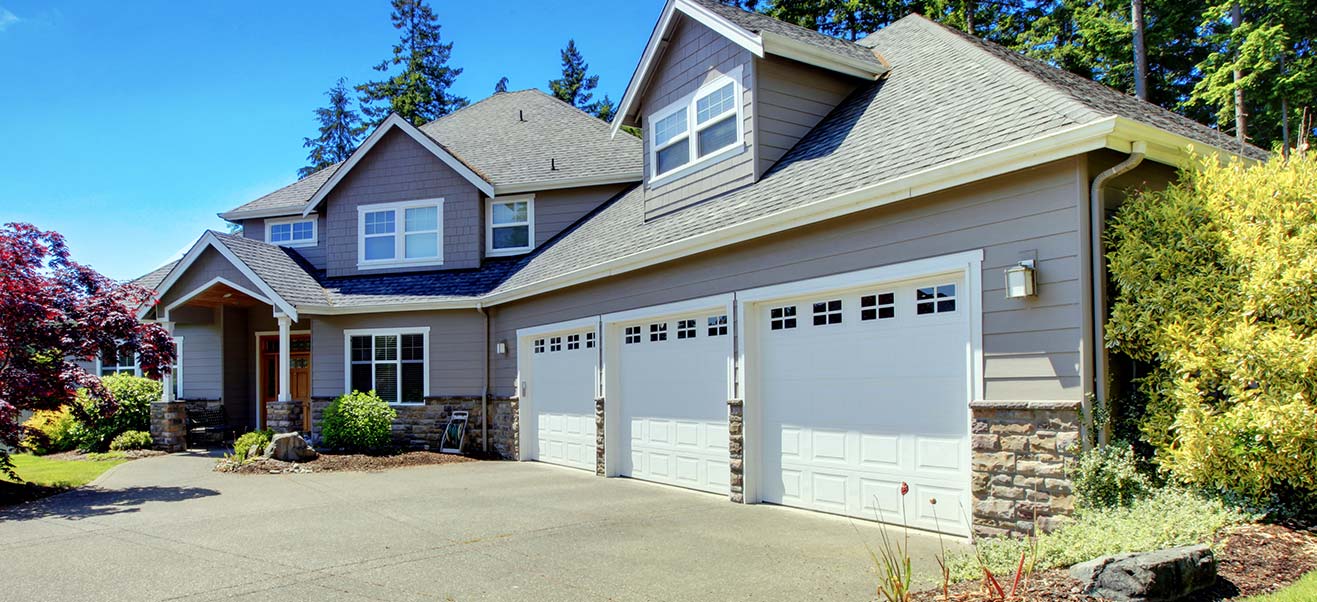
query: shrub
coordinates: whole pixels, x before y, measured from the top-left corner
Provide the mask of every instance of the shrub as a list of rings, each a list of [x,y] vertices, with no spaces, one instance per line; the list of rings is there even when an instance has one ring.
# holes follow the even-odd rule
[[[102,383],[110,392],[117,403],[117,408],[107,415],[104,410],[106,402],[87,393],[85,389],[80,391],[76,400],[81,406],[86,418],[78,423],[74,430],[79,449],[88,452],[106,451],[114,438],[128,430],[150,431],[150,403],[160,399],[162,391],[160,382],[127,374],[117,374],[101,378]]]
[[[114,438],[109,445],[110,451],[123,451],[143,449],[147,449],[151,447],[153,443],[153,439],[149,432],[137,430],[130,430],[122,433]]]
[[[392,425],[397,412],[373,391],[365,393],[355,391],[335,399],[324,411],[322,429],[323,439],[327,447],[373,451],[382,449],[390,444]]]
[[[1150,479],[1141,471],[1132,446],[1123,442],[1095,448],[1081,455],[1071,474],[1077,506],[1093,508],[1127,507],[1137,500],[1147,496],[1152,486]]]
[[[273,431],[268,429],[248,432],[241,435],[235,442],[235,448],[234,455],[238,462],[246,461],[250,449],[255,448],[263,451],[269,444],[273,436]]]
[[[1164,190],[1133,195],[1120,209],[1109,230],[1109,266],[1117,290],[1107,331],[1109,347],[1151,368],[1138,383],[1148,402],[1141,419],[1141,434],[1155,450],[1155,461],[1175,479],[1195,486],[1231,492],[1256,500],[1317,499],[1317,204],[1317,154],[1297,153],[1287,161],[1280,158],[1255,166],[1206,160],[1181,174],[1180,181]]]
[[[22,426],[27,430],[21,446],[35,455],[41,455],[71,450],[78,444],[74,436],[75,419],[68,407],[61,407],[58,411],[44,410],[35,412]]]
[[[1035,571],[1071,565],[1101,556],[1121,553],[1150,551],[1173,546],[1212,542],[1215,535],[1222,528],[1248,520],[1252,517],[1218,500],[1174,488],[1164,488],[1150,492],[1148,497],[1136,501],[1127,507],[1079,509],[1072,520],[1052,532],[1038,535]],[[983,563],[996,574],[1011,574],[1030,542],[1011,538],[994,538],[978,541],[975,545]],[[981,578],[980,562],[973,554],[952,555],[948,565],[953,580],[960,581]]]

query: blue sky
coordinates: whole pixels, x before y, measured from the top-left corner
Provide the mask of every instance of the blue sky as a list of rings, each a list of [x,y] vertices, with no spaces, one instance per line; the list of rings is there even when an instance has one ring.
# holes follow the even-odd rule
[[[324,102],[323,92],[341,75],[355,84],[378,75],[370,67],[387,57],[398,33],[390,25],[388,1],[67,2],[44,0],[0,0],[0,222],[24,221],[65,234],[75,258],[114,278],[127,279],[149,271],[189,246],[207,228],[224,229],[217,214],[291,182],[305,158],[302,139],[315,133],[312,110]],[[511,89],[542,88],[559,73],[559,51],[572,36],[600,83],[600,91],[619,100],[663,4],[661,0],[547,2],[510,0],[497,3],[432,1],[446,40],[454,43],[451,65],[463,68],[453,91],[474,101],[488,96],[499,77],[509,76]]]

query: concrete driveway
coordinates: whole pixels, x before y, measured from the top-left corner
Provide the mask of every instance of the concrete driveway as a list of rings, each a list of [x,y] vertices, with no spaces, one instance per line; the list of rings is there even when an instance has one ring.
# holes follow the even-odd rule
[[[0,598],[12,600],[510,600],[872,600],[875,574],[863,543],[877,546],[880,536],[877,525],[767,505],[735,505],[720,497],[624,479],[604,479],[582,472],[534,463],[489,462],[401,469],[387,472],[280,475],[234,475],[211,472],[214,459],[201,454],[178,454],[129,462],[107,473],[95,486],[0,512]],[[911,542],[926,584],[935,579],[936,536],[918,535]]]

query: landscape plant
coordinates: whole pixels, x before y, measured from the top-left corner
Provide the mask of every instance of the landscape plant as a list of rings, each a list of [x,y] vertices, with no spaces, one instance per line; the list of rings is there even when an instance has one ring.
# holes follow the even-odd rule
[[[162,386],[159,381],[127,374],[116,374],[101,378],[101,383],[112,398],[99,397],[90,389],[82,389],[77,395],[75,404],[81,407],[80,417],[73,430],[79,449],[86,452],[98,452],[108,450],[112,441],[121,434],[130,431],[150,431],[150,403],[161,398]],[[107,399],[112,399],[117,407],[112,411],[104,406],[112,402]]]
[[[67,451],[76,447],[75,428],[77,422],[67,405],[55,410],[42,410],[35,412],[21,425],[26,433],[21,443],[22,449],[37,455],[42,455]]]
[[[236,439],[234,449],[234,459],[240,463],[246,461],[252,449],[264,450],[269,444],[273,436],[273,430],[258,430],[245,433]]]
[[[1110,270],[1116,292],[1107,329],[1108,347],[1150,367],[1138,383],[1146,405],[1139,413],[1141,435],[1155,449],[1155,463],[1172,478],[1191,486],[1232,493],[1256,502],[1317,501],[1317,316],[1317,156],[1299,151],[1286,160],[1278,157],[1261,164],[1201,158],[1165,190],[1134,193],[1119,210],[1107,234]]]
[[[324,444],[331,449],[342,449],[375,452],[385,449],[391,442],[392,425],[397,415],[396,411],[373,391],[365,392],[354,391],[336,398],[323,413],[322,434]]]
[[[149,449],[153,443],[153,439],[148,431],[130,430],[122,433],[115,437],[110,443],[109,448],[112,451],[125,451],[145,449]]]
[[[1110,507],[1125,507],[1147,496],[1153,488],[1151,480],[1141,469],[1132,446],[1124,442],[1114,442],[1108,445],[1096,447],[1080,455],[1070,473],[1077,506],[1097,508]]]

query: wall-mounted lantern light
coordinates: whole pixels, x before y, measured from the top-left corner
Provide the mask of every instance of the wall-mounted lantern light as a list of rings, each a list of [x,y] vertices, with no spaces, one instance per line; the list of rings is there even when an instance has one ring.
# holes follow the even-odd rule
[[[507,346],[505,341],[501,340],[496,343],[496,353],[499,355],[506,355],[507,351]]]
[[[1006,284],[1006,298],[1022,298],[1036,295],[1036,272],[1034,260],[1024,260],[1014,266],[1007,268],[1005,272]]]

